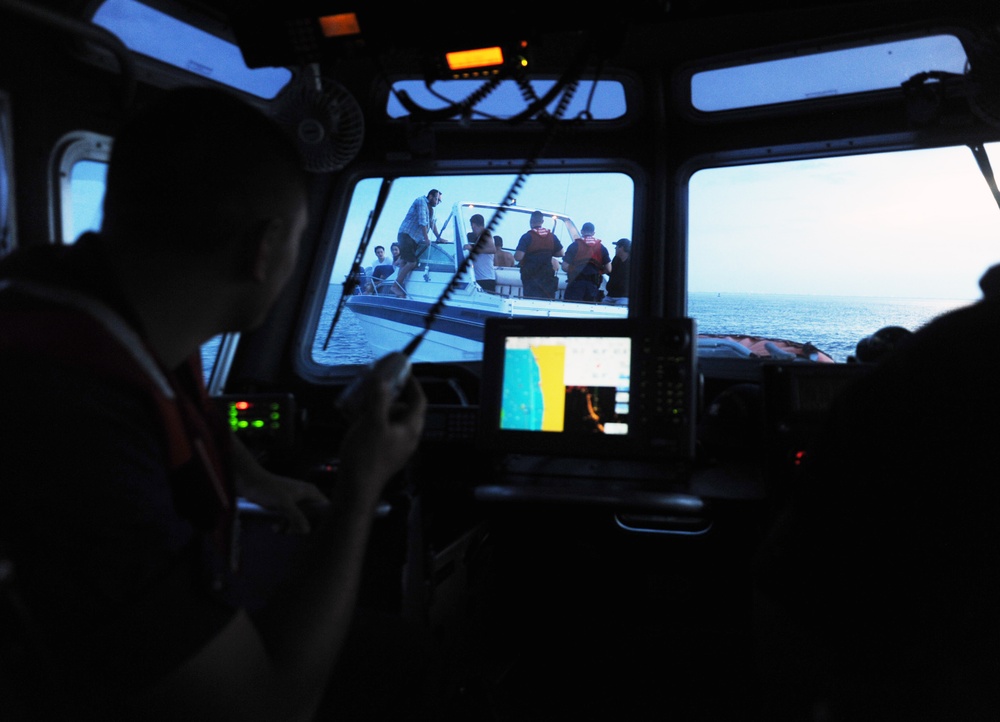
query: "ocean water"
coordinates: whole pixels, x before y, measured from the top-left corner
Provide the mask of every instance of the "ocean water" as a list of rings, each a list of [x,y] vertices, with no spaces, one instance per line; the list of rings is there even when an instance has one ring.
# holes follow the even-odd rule
[[[335,365],[344,364],[365,364],[374,360],[374,354],[367,341],[363,328],[354,313],[345,307],[342,311],[335,330],[324,350],[323,348],[336,308],[336,300],[339,296],[339,288],[336,294],[331,287],[331,292],[328,296],[334,302],[327,302],[322,311],[318,328],[317,336],[314,340],[312,352],[313,358],[320,363]]]
[[[841,363],[854,352],[859,340],[888,325],[899,325],[914,331],[937,316],[970,303],[970,300],[831,296],[706,293],[691,293],[688,302],[689,314],[696,319],[698,332],[714,334],[746,334],[811,343]],[[322,348],[336,304],[328,303],[324,309],[313,349],[314,358],[321,363],[340,364],[360,364],[372,361],[374,356],[359,322],[352,312],[345,308],[326,350]],[[329,298],[336,299],[339,293],[330,293]]]
[[[688,301],[688,313],[697,320],[698,333],[739,333],[811,343],[841,363],[855,352],[858,341],[886,326],[895,325],[914,331],[934,318],[953,309],[970,304],[971,300],[834,296],[704,293],[690,293]]]

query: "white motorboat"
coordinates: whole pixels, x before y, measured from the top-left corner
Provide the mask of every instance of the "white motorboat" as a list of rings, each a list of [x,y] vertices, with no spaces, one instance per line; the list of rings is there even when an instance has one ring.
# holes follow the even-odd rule
[[[394,275],[370,293],[359,293],[348,298],[345,306],[360,320],[367,339],[376,356],[401,349],[426,329],[426,334],[412,355],[413,360],[443,362],[481,359],[484,323],[490,317],[626,318],[627,306],[563,300],[567,281],[565,272],[557,270],[558,288],[553,300],[524,297],[519,268],[515,267],[496,268],[496,292],[487,292],[476,283],[471,263],[465,263],[469,251],[462,250],[471,227],[468,219],[477,212],[483,216],[495,236],[503,237],[505,250],[513,252],[519,239],[529,228],[529,217],[536,208],[468,202],[456,203],[440,230],[439,238],[420,256],[420,263],[405,281],[405,299],[391,291]],[[564,214],[542,210],[546,218],[545,227],[552,231],[565,248],[580,235],[576,223]]]

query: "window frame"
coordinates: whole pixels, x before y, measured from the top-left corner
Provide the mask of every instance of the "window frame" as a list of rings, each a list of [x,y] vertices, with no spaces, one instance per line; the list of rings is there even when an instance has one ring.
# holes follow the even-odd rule
[[[71,245],[77,239],[68,237],[73,229],[71,210],[72,202],[71,173],[76,163],[84,161],[93,161],[107,164],[110,160],[113,138],[109,136],[91,131],[80,130],[67,133],[56,144],[51,155],[49,180],[50,184],[50,242],[59,245]]]
[[[309,383],[327,384],[344,382],[356,374],[360,364],[325,364],[315,361],[312,356],[317,334],[329,330],[320,326],[326,297],[342,242],[355,243],[361,239],[343,235],[355,187],[364,180],[392,178],[427,178],[436,187],[446,186],[448,177],[475,175],[494,176],[517,175],[524,165],[523,160],[506,162],[466,160],[409,168],[405,174],[400,174],[397,167],[383,164],[372,164],[341,175],[331,197],[337,201],[327,209],[320,238],[322,247],[310,272],[303,308],[296,330],[292,362],[295,373]],[[541,159],[533,166],[534,175],[561,175],[607,173],[627,176],[632,182],[632,234],[645,213],[650,180],[639,165],[624,159],[591,159],[560,160]],[[644,259],[643,250],[633,247],[631,287],[638,290],[638,280],[635,270]],[[636,300],[630,299],[630,315],[639,312],[640,300],[636,290]],[[505,243],[505,248],[513,253],[514,243]],[[442,207],[449,207],[455,199],[449,198]],[[479,362],[454,361],[458,364]],[[610,244],[617,239],[603,239]],[[376,244],[369,244],[369,254]]]

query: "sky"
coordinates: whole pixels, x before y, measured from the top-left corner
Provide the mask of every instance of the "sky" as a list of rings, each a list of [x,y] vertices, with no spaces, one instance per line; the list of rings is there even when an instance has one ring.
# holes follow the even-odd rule
[[[688,271],[689,291],[711,293],[734,292],[972,299],[979,296],[978,277],[1000,258],[1000,212],[968,147],[955,148],[710,169],[695,173],[689,184]],[[892,87],[919,72],[936,69],[961,74],[967,61],[961,45],[953,36],[941,35],[844,50],[836,49],[696,73],[692,81],[693,105],[704,110],[860,91],[872,87]],[[589,220],[608,246],[621,237],[631,238],[641,263],[642,244],[664,236],[655,228],[649,239],[633,238],[633,183],[625,174],[560,174],[530,176],[518,195],[518,205],[569,214],[578,226]],[[103,5],[98,20],[113,27],[129,45],[158,56],[187,69],[205,68],[228,78],[245,69],[234,47],[128,0],[114,0]],[[508,195],[514,175],[403,178],[396,180],[362,263],[372,263],[374,245],[389,246],[410,203],[434,186],[445,194],[436,214],[441,223],[457,201],[498,203]],[[69,237],[99,224],[103,181],[101,165],[74,168]],[[378,189],[378,179],[359,184],[350,208],[331,279],[343,279],[352,264]],[[615,84],[600,84],[593,96],[584,82],[566,112],[568,118],[588,109],[596,117],[618,117],[626,101]],[[476,109],[496,113],[522,99],[501,88]],[[441,105],[413,83],[405,89],[425,108]],[[463,99],[471,89],[459,83],[450,88],[438,83],[435,90]],[[988,147],[995,166],[1000,170],[1000,143]],[[505,245],[512,250],[519,234],[504,230]],[[287,70],[264,69],[285,78]]]
[[[632,238],[634,182],[628,176],[618,173],[530,175],[516,196],[517,205],[566,214],[580,227],[585,222],[593,222],[598,236],[613,253],[612,243],[622,237]],[[395,241],[399,226],[413,201],[433,188],[442,191],[442,203],[434,210],[440,231],[455,204],[466,202],[499,203],[507,197],[516,175],[505,175],[401,178],[394,181],[388,199],[373,233],[362,265],[369,265],[375,260],[374,249],[376,245],[388,246]],[[355,257],[370,211],[374,208],[380,183],[374,178],[361,183],[355,191],[343,234],[344,241],[338,254],[331,279],[338,283],[346,276]],[[529,230],[526,221],[515,235],[504,229],[504,247],[512,253],[520,234]],[[572,239],[560,238],[564,246]],[[491,220],[484,214],[487,224]]]
[[[979,297],[978,279],[989,266],[1000,261],[1000,210],[969,148],[962,147],[708,169],[696,172],[689,183],[689,291],[966,299]],[[594,222],[598,236],[609,246],[620,237],[632,238],[633,181],[623,174],[562,174],[530,176],[518,196],[518,204],[567,213],[578,223]],[[363,263],[374,261],[374,246],[391,244],[410,203],[433,187],[443,191],[443,201],[436,211],[440,226],[457,201],[499,202],[508,193],[513,176],[438,177],[396,179]],[[379,185],[372,179],[358,186],[332,278],[338,283],[350,269]],[[1000,170],[1000,144],[986,145],[996,167]],[[512,249],[517,240],[504,235],[506,248]]]
[[[979,297],[978,279],[989,266],[1000,262],[1000,210],[969,148],[960,147],[710,169],[695,172],[689,184],[690,209],[688,274],[690,291],[963,299]],[[633,239],[633,181],[619,173],[531,175],[517,195],[518,204],[568,214],[579,225],[589,220],[609,248],[621,236]],[[440,226],[458,201],[499,202],[508,195],[514,175],[397,178],[367,251],[364,266],[374,261],[374,247],[394,242],[399,224],[413,200],[434,187],[443,192],[443,203],[436,209]],[[350,269],[378,190],[379,180],[370,179],[357,186],[332,277],[338,283]],[[99,224],[99,205],[103,190],[103,164],[85,162],[74,169],[73,235]],[[1000,143],[985,146],[996,170],[1000,171]],[[505,246],[512,251],[518,237],[506,234]]]
[[[707,170],[695,174],[690,182],[689,288],[693,291],[968,299],[979,297],[978,279],[989,266],[1000,262],[1000,210],[969,148],[957,147]],[[1000,144],[986,144],[994,166],[1000,170]]]

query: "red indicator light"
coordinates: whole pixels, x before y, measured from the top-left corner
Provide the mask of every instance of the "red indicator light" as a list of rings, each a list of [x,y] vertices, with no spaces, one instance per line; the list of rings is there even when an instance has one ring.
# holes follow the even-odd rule
[[[801,466],[806,456],[806,451],[801,450],[794,453],[793,460],[793,466]]]
[[[251,404],[246,401],[239,401],[234,403],[235,409],[242,410],[246,410],[250,408]]]

